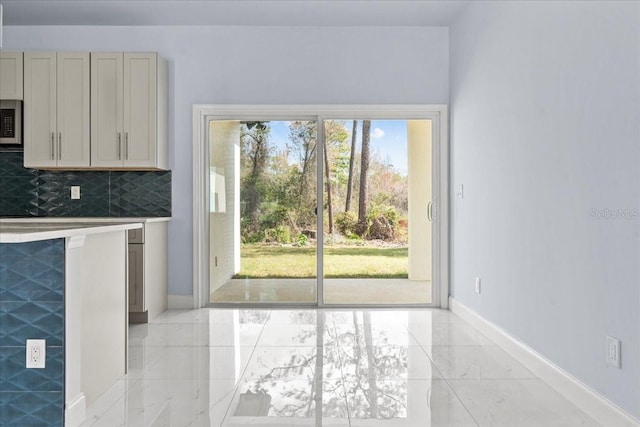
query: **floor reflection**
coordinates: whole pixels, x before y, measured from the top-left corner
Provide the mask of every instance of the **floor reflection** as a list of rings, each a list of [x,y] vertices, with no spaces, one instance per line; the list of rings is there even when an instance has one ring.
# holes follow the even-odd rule
[[[225,419],[228,425],[255,423],[260,424],[260,417],[272,418],[263,422],[271,425],[276,419],[297,424],[306,420],[311,424],[323,425],[327,422],[348,425],[349,418],[370,419],[407,419],[410,411],[407,395],[407,379],[413,363],[421,367],[430,366],[429,359],[419,346],[413,345],[408,330],[408,315],[394,312],[394,322],[388,323],[389,312],[328,312],[315,310],[306,312],[294,311],[272,312],[273,322],[263,330],[263,340],[258,341]],[[241,311],[234,329],[243,330],[243,320],[263,319],[254,310]],[[278,340],[288,346],[271,347]],[[318,412],[317,403],[322,401],[322,409]],[[424,413],[419,418],[424,422]],[[280,334],[278,339],[271,335]],[[424,380],[431,379],[429,374]]]
[[[165,312],[148,325],[132,325],[129,329],[129,373],[89,407],[84,426],[212,427],[253,425],[276,426],[376,426],[408,427],[497,425],[502,426],[529,426],[554,425],[558,419],[566,426],[596,426],[592,419],[464,321],[446,310],[426,309],[398,310],[255,310],[204,309]]]

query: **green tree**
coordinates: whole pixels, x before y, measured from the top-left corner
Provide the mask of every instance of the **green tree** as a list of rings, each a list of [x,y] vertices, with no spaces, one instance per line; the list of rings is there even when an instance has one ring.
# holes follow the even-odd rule
[[[294,121],[289,124],[291,147],[292,151],[297,155],[298,175],[298,182],[296,194],[297,204],[295,218],[297,226],[301,228],[315,223],[315,206],[314,206],[316,182],[315,173],[317,141],[316,121]]]
[[[346,144],[348,136],[344,123],[330,120],[324,122],[325,140],[324,149],[325,183],[327,199],[328,223],[328,230],[331,235],[334,231],[333,210],[333,188],[340,184],[340,178],[344,173],[346,166],[346,156],[348,148]],[[332,185],[334,180],[336,185]]]
[[[241,213],[246,227],[253,232],[258,231],[260,220],[260,208],[265,178],[265,171],[267,164],[269,149],[268,144],[270,129],[264,122],[248,122],[242,124],[241,131],[242,169],[243,167],[242,176],[241,201],[244,208]]]

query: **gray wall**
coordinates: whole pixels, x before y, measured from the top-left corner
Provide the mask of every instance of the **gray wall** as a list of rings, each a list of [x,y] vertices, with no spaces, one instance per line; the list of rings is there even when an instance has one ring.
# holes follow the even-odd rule
[[[191,295],[192,288],[192,105],[198,103],[241,104],[383,104],[448,103],[449,55],[448,28],[422,27],[325,27],[114,27],[50,26],[35,27],[9,26],[4,29],[4,48],[12,50],[156,51],[169,60],[170,100],[169,115],[170,167],[173,171],[173,220],[169,226],[170,251],[169,256],[169,293],[175,295]]]
[[[640,219],[640,2],[480,2],[472,4],[451,28],[451,95],[452,188],[464,183],[464,199],[452,199],[452,296],[634,415],[640,418]],[[605,366],[605,335],[612,335],[622,340],[622,371]],[[474,292],[474,276],[483,278],[481,295]]]

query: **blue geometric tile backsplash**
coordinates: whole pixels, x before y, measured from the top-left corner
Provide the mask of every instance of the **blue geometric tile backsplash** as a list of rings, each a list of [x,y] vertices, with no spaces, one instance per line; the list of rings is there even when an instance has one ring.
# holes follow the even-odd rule
[[[171,171],[55,171],[28,169],[23,167],[23,152],[0,152],[0,216],[55,217],[154,217],[171,216]],[[81,187],[81,198],[77,200],[70,200],[70,189],[72,185]]]
[[[64,418],[64,272],[65,242],[63,238],[38,242],[0,244],[0,426],[35,426],[62,427]],[[25,369],[26,343],[28,339],[46,339],[46,369]]]

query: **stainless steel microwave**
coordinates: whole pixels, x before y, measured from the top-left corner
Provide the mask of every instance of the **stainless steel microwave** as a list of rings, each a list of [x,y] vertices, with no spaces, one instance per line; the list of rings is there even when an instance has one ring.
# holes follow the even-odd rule
[[[23,129],[22,118],[22,101],[16,100],[0,100],[0,148],[4,147],[9,148],[20,148],[23,146],[22,133]]]

